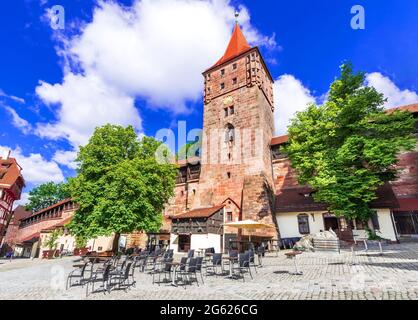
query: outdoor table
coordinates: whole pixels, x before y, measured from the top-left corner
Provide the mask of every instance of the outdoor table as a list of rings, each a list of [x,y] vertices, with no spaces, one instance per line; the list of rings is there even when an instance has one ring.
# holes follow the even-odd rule
[[[176,287],[178,286],[176,282],[175,283],[177,269],[179,268],[180,264],[180,262],[170,262],[172,263],[168,263],[173,267],[173,273],[171,285]]]
[[[231,257],[227,256],[229,257],[223,257],[223,259],[228,260],[229,260],[229,276],[228,274],[227,278],[234,278],[233,271],[233,263],[238,260],[238,257]]]
[[[289,252],[285,253],[285,254],[288,259],[293,259],[295,268],[295,272],[290,272],[290,274],[295,275],[300,275],[304,274],[300,271],[298,271],[296,259],[297,255],[303,254],[302,253],[302,251],[291,251],[293,252]]]

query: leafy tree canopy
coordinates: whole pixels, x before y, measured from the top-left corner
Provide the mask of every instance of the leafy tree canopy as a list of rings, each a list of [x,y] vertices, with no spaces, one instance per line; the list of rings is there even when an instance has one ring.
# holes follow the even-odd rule
[[[201,146],[201,131],[197,140],[192,142],[187,142],[186,144],[179,148],[179,149],[176,155],[176,159],[179,160],[183,160],[192,158],[198,156],[196,157],[200,156]]]
[[[149,231],[158,231],[161,226],[163,208],[173,193],[178,168],[172,164],[159,161],[155,156],[157,150],[165,149],[162,143],[150,137],[144,137],[139,142],[133,126],[125,127],[108,124],[95,130],[87,145],[80,147],[77,159],[79,167],[77,176],[70,180],[70,189],[73,200],[80,206],[69,226],[71,233],[75,235],[80,243],[89,238],[94,238],[101,235],[128,233],[138,230]],[[169,150],[164,150],[163,154],[167,154]]]
[[[27,210],[35,212],[54,204],[59,201],[70,197],[70,194],[67,183],[59,183],[49,182],[40,185],[32,189],[29,193],[28,203],[25,206]]]
[[[314,199],[328,204],[330,211],[348,218],[359,218],[366,221],[371,214],[369,203],[376,198],[376,190],[381,185],[396,178],[397,171],[394,166],[397,161],[397,155],[404,150],[412,150],[417,142],[413,135],[415,121],[410,113],[398,111],[392,113],[384,112],[383,105],[387,100],[372,87],[363,86],[365,77],[363,73],[353,73],[351,64],[342,64],[341,69],[341,76],[331,84],[327,101],[319,106],[312,104],[303,112],[298,112],[292,121],[288,129],[289,135],[289,144],[286,149],[292,164],[298,175],[299,183],[310,186],[315,190]]]

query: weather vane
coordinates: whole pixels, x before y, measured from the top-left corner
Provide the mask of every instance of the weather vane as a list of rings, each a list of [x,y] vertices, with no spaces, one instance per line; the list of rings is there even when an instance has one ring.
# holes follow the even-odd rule
[[[238,23],[239,12],[236,10],[235,13],[235,22]]]

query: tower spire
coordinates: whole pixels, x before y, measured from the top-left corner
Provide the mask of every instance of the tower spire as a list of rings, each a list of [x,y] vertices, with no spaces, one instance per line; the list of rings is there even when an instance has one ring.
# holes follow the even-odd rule
[[[226,50],[223,56],[217,61],[215,65],[210,68],[212,68],[219,65],[224,63],[229,60],[241,54],[246,51],[247,51],[251,48],[241,30],[238,21],[239,13],[237,10],[235,13],[235,24],[233,32],[230,40]]]

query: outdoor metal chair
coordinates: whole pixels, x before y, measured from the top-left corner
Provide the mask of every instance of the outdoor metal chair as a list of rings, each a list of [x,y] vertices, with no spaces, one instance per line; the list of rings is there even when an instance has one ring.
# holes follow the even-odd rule
[[[71,271],[67,277],[66,288],[67,289],[72,286],[72,279],[79,279],[77,283],[77,285],[81,285],[83,287],[86,282],[89,279],[85,277],[87,267],[89,264],[89,262],[85,262],[82,266],[75,269]]]
[[[265,254],[265,248],[262,244],[261,246],[259,246],[257,250],[257,255],[260,268],[262,265],[262,260]]]
[[[201,257],[197,257],[196,260],[196,273],[200,273],[201,279],[203,284],[204,284],[202,268],[203,266],[203,259],[205,258]]]
[[[234,264],[233,268],[233,272],[234,274],[237,270],[242,277],[243,281],[245,281],[245,275],[244,277],[245,272],[248,272],[250,275],[252,280],[253,278],[250,267],[250,253],[247,251],[244,253],[239,254],[238,259],[238,263],[236,267]]]
[[[194,249],[190,249],[188,252],[187,258],[188,257],[189,258],[193,258],[194,256],[195,249],[194,251]]]
[[[110,277],[111,266],[109,263],[102,272],[93,272],[92,275],[89,280],[86,284],[86,298],[88,295],[89,284],[92,284],[92,293],[96,292],[95,289],[95,283],[99,282],[100,283],[101,283],[100,287],[103,288],[103,293],[106,294],[106,290],[109,294],[110,292],[110,287],[109,283]]]
[[[117,289],[121,289],[123,287],[124,291],[125,291],[134,284],[129,281],[130,279],[130,270],[132,265],[132,261],[129,261],[121,272],[117,273],[110,273],[109,282],[109,292],[111,291],[113,286],[117,286]]]
[[[143,272],[145,269],[145,268],[149,254],[149,252],[147,251],[142,251],[137,258],[137,262],[136,266],[140,269],[139,270]]]
[[[167,279],[167,274],[168,276],[168,280],[171,281],[171,276],[172,266],[173,258],[169,258],[165,260],[164,260],[161,266],[157,271],[153,273],[153,285],[155,282],[155,275],[158,274],[158,285],[160,285],[161,281],[161,275],[164,274],[164,283]]]
[[[248,250],[249,254],[249,262],[250,266],[253,266],[256,273],[258,272],[257,270],[257,266],[255,262],[255,257],[254,250],[250,249]]]
[[[207,265],[206,268],[206,275],[208,275],[208,271],[211,270],[213,275],[218,275],[218,268],[222,268],[221,269],[223,275],[224,271],[222,263],[222,254],[220,253],[214,253],[212,257],[212,263]]]
[[[199,287],[196,270],[197,268],[197,259],[195,258],[190,258],[188,263],[182,269],[180,266],[180,269],[177,274],[177,275],[181,277],[182,281],[183,284],[185,289],[187,284],[191,284],[195,281]]]

